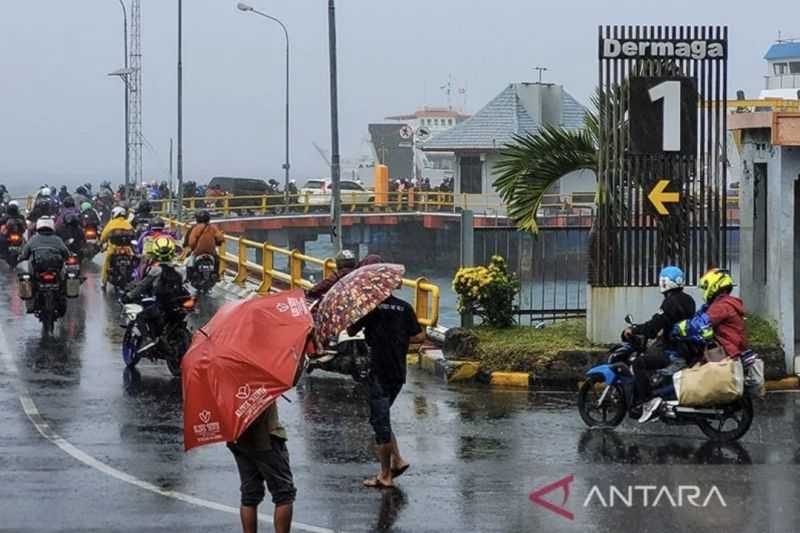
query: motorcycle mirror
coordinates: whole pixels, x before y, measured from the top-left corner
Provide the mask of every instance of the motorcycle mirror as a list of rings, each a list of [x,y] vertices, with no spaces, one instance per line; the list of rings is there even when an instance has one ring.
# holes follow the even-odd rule
[[[627,314],[624,319],[627,324],[632,325],[633,325],[633,319],[631,315],[629,314]]]

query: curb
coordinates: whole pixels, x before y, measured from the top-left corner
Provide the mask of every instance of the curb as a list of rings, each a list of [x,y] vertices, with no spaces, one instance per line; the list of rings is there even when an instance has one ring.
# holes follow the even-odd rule
[[[792,376],[777,380],[766,381],[766,389],[769,391],[776,391],[795,390],[800,389],[800,379],[796,376]]]

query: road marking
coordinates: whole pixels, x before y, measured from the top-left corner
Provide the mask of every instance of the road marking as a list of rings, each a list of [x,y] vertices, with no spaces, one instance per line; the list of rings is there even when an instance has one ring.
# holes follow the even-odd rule
[[[239,516],[239,508],[207,500],[176,491],[167,490],[103,463],[75,446],[55,432],[43,418],[34,401],[25,387],[18,378],[19,373],[16,364],[13,359],[2,326],[0,326],[0,358],[3,362],[6,371],[13,379],[24,412],[38,432],[47,440],[75,459],[104,474],[121,481],[162,496],[172,498],[190,504]],[[293,521],[292,528],[311,533],[337,533],[333,530]],[[271,525],[273,521],[270,517],[259,514],[259,521]]]

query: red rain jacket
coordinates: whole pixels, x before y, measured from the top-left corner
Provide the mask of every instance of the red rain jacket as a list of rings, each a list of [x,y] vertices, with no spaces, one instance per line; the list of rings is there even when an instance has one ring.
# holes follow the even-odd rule
[[[716,340],[723,348],[728,355],[732,357],[737,356],[747,349],[747,340],[744,321],[744,306],[742,300],[730,295],[721,295],[711,303],[706,312],[714,331]]]

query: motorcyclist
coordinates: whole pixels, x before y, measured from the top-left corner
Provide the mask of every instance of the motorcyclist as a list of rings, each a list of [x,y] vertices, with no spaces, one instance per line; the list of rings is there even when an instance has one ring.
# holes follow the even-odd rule
[[[6,203],[6,204],[10,202],[10,196],[6,187],[4,184],[0,184],[0,203]]]
[[[80,186],[76,188],[73,197],[78,205],[82,205],[84,202],[88,202],[90,200],[88,192],[84,186]]]
[[[714,341],[723,348],[727,356],[734,358],[747,350],[747,339],[744,321],[744,306],[742,300],[731,295],[734,285],[733,279],[727,271],[717,268],[712,268],[701,277],[698,286],[703,292],[705,303],[692,318],[680,322],[672,328],[672,335],[676,338],[684,338],[702,344]]]
[[[61,223],[56,225],[56,233],[68,247],[72,253],[79,256],[85,244],[85,237],[79,214],[73,212],[69,212],[61,218]]]
[[[171,239],[177,243],[177,236],[173,231],[166,229],[165,221],[161,217],[156,217],[149,220],[146,231],[139,236],[137,247],[137,253],[144,256],[150,256],[152,244],[155,239],[163,235]]]
[[[628,340],[634,336],[642,336],[648,339],[654,339],[661,333],[660,339],[650,345],[647,352],[634,360],[633,367],[637,396],[640,400],[645,401],[640,422],[647,422],[657,410],[663,400],[659,397],[650,399],[651,393],[650,378],[656,370],[669,366],[675,358],[681,357],[682,352],[671,336],[674,325],[693,316],[696,308],[693,298],[683,291],[685,277],[683,271],[675,266],[665,266],[659,274],[659,289],[664,297],[658,312],[648,321],[626,329],[622,334],[623,340]]]
[[[19,256],[19,261],[27,261],[27,269],[33,276],[39,268],[48,267],[56,262],[64,263],[71,254],[62,239],[55,232],[55,223],[51,217],[40,217],[36,223],[36,233],[23,247]],[[26,300],[27,312],[30,313],[34,312],[34,300]]]
[[[84,227],[94,227],[96,228],[100,226],[100,217],[96,210],[92,206],[92,204],[87,201],[80,204],[80,214],[82,223]],[[127,215],[123,208],[123,216]]]
[[[127,219],[127,210],[119,206],[112,209],[112,218],[106,225],[103,230],[100,237],[100,242],[101,246],[107,243],[107,247],[101,272],[101,287],[105,290],[107,283],[111,259],[117,247],[109,241],[116,232],[128,232],[133,236],[134,228]]]
[[[152,217],[152,208],[151,203],[147,200],[143,200],[138,203],[133,216],[131,223],[134,228],[140,225],[148,223]]]
[[[62,202],[62,206],[55,220],[56,225],[57,229],[65,224],[65,218],[69,215],[74,215],[79,218],[80,211],[77,207],[74,199],[70,196],[66,196]]]
[[[306,291],[306,297],[312,300],[316,300],[320,299],[341,279],[354,270],[363,266],[383,262],[380,256],[373,254],[367,256],[359,262],[356,262],[354,253],[350,250],[345,249],[336,254],[335,258],[336,264],[336,271],[330,276],[321,280],[311,288]]]
[[[40,217],[52,217],[55,213],[55,207],[51,199],[49,188],[45,187],[40,190],[37,196],[33,207],[30,211],[27,218],[34,225]]]
[[[207,211],[203,210],[196,213],[196,223],[186,235],[183,244],[186,250],[191,252],[187,262],[187,274],[192,275],[194,271],[195,263],[197,257],[203,255],[211,255],[214,259],[214,272],[219,272],[219,263],[217,249],[224,241],[224,234],[215,226],[210,223],[210,215]]]
[[[178,298],[190,295],[183,284],[183,278],[176,268],[175,260],[176,256],[176,246],[174,240],[163,235],[154,240],[150,257],[155,261],[143,279],[137,282],[125,293],[123,300],[128,303],[137,301],[145,297],[155,297],[157,304],[145,308],[140,315],[151,328],[149,335],[152,339],[156,339],[160,336],[163,325],[163,312]]]
[[[5,254],[8,250],[8,235],[12,232],[16,232],[21,235],[25,232],[26,222],[19,209],[19,205],[17,201],[12,200],[9,203],[4,214],[0,218],[0,253]]]

